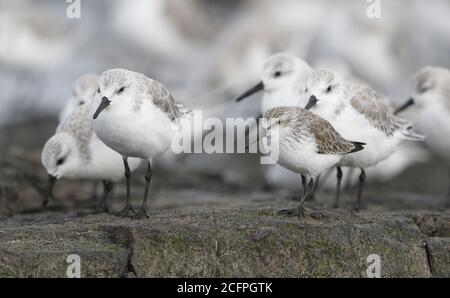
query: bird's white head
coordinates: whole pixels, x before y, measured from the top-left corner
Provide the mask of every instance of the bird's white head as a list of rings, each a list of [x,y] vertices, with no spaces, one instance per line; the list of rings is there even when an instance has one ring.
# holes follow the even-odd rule
[[[78,104],[75,105],[82,105],[86,103],[90,104],[90,102],[86,102],[92,99],[96,93],[97,88],[98,84],[98,80],[99,76],[95,74],[84,74],[78,78],[74,83],[72,89],[73,100]]]
[[[58,133],[50,138],[45,145],[42,152],[41,159],[43,165],[46,169],[48,174],[56,178],[57,179],[65,177],[72,178],[70,177],[76,176],[76,171],[79,167],[80,160],[75,146],[76,146],[73,137],[66,133]]]
[[[341,75],[334,71],[325,69],[321,69],[314,72],[307,81],[305,89],[305,98],[307,103],[305,109],[314,111],[325,117],[336,110],[339,105],[345,100],[347,90],[345,81]]]
[[[79,77],[74,83],[72,87],[72,96],[64,107],[59,116],[60,122],[64,121],[77,107],[86,104],[91,105],[94,97],[96,93],[98,82],[98,75],[92,74],[86,74]]]
[[[74,150],[75,144],[73,137],[66,133],[58,133],[48,140],[43,149],[41,156],[41,162],[46,169],[48,174],[48,179],[47,196],[44,198],[43,205],[47,204],[49,199],[52,195],[52,189],[58,179],[63,178],[76,178],[80,168],[79,164],[80,160],[77,150]]]
[[[297,86],[301,89],[299,83],[303,88],[307,80],[312,71],[311,67],[304,61],[293,55],[285,53],[279,53],[270,57],[264,66],[263,71],[262,80],[266,90],[270,92],[270,91]]]
[[[138,98],[142,98],[142,94],[146,89],[146,80],[149,79],[142,74],[123,69],[111,69],[102,73],[99,78],[96,95],[92,107],[94,112],[93,117],[95,119],[102,113],[106,112],[114,106],[126,104],[129,100],[134,100]]]
[[[240,101],[259,91],[271,92],[275,92],[289,88],[298,88],[298,92],[302,92],[304,90],[304,86],[307,79],[312,72],[312,69],[306,62],[295,56],[287,53],[279,53],[269,57],[264,65],[262,75],[262,80],[255,86],[237,98],[236,101]]]
[[[419,108],[432,105],[443,105],[450,109],[450,71],[447,69],[439,67],[425,67],[418,71],[414,77],[412,85],[413,88],[411,101],[417,104]]]

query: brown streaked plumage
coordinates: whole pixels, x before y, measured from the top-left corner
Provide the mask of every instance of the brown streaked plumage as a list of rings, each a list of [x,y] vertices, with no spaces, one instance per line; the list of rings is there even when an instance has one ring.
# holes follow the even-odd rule
[[[352,142],[345,139],[335,130],[329,122],[317,115],[300,107],[275,107],[266,112],[265,117],[268,121],[267,136],[276,140],[275,144],[279,144],[279,154],[276,161],[284,167],[300,174],[302,182],[302,190],[300,193],[300,203],[298,208],[282,210],[278,214],[303,217],[305,216],[304,203],[307,196],[314,188],[315,182],[315,178],[325,170],[335,165],[342,159],[344,155],[362,150],[364,143]],[[309,183],[306,181],[309,177]]]
[[[293,141],[301,139],[306,136],[313,137],[318,149],[317,153],[322,154],[346,154],[355,152],[364,149],[360,146],[363,144],[349,141],[343,138],[332,126],[328,121],[313,113],[300,107],[277,107],[268,111],[265,115],[268,120],[279,119],[282,126],[288,126],[291,131]]]
[[[152,99],[154,104],[161,110],[168,115],[171,120],[174,120],[180,117],[180,113],[173,97],[167,89],[160,83],[154,80],[150,80],[149,85],[147,92]]]
[[[393,114],[383,100],[376,92],[367,86],[363,86],[354,94],[350,100],[351,105],[369,121],[371,125],[383,132],[388,136],[392,136],[396,130],[400,129],[399,120]]]

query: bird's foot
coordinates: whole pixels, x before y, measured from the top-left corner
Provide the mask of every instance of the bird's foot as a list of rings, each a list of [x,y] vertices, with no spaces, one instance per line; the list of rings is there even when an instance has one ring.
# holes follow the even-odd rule
[[[133,217],[135,219],[145,219],[149,218],[149,216],[145,208],[141,208]]]
[[[124,209],[117,213],[116,212],[116,216],[123,217],[131,217],[135,216],[135,213],[131,205],[127,205]]]
[[[278,214],[279,215],[283,215],[289,217],[294,217],[296,216],[300,218],[304,218],[305,216],[304,209],[299,207],[298,208],[288,209],[279,211]]]

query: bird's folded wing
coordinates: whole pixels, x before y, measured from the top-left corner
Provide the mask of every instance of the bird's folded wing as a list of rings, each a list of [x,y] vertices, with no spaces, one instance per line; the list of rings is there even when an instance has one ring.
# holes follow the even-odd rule
[[[394,115],[390,112],[389,108],[377,94],[376,92],[371,89],[367,87],[362,89],[353,96],[350,100],[351,105],[368,120],[371,125],[385,133],[389,136],[393,134],[400,126]]]
[[[153,80],[151,88],[149,88],[151,94],[150,98],[152,98],[154,104],[162,111],[168,115],[171,120],[175,120],[180,117],[180,112],[175,101],[169,91],[161,84]]]
[[[349,141],[344,139],[332,126],[329,122],[324,119],[314,115],[308,122],[310,131],[313,135],[315,139],[319,154],[346,154],[351,152],[355,147],[353,143]]]

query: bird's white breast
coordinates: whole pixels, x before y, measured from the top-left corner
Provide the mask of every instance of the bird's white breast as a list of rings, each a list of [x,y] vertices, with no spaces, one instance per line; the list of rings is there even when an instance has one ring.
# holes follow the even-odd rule
[[[134,109],[133,106],[111,106],[103,111],[94,122],[94,129],[100,139],[107,145],[124,156],[133,157],[137,157],[150,160],[155,157],[159,156],[167,150],[176,131],[174,124],[165,114],[149,102],[144,102],[138,110]]]
[[[366,144],[363,150],[358,152],[345,155],[340,162],[341,166],[360,167],[366,168],[375,165],[379,162],[386,159],[393,154],[403,139],[398,131],[390,136],[387,135],[382,131],[374,127],[363,114],[360,113],[351,107],[347,107],[335,118],[330,121],[334,128],[347,140],[357,142],[362,142]]]
[[[337,155],[321,154],[317,153],[317,147],[314,140],[311,138],[306,138],[302,140],[294,141],[293,140],[289,141],[286,135],[287,131],[280,130],[281,137],[279,137],[278,133],[272,133],[271,138],[272,142],[279,141],[279,158],[278,163],[282,166],[290,170],[300,174],[310,175],[314,177],[318,175],[323,171],[335,165],[339,161],[341,157]]]

